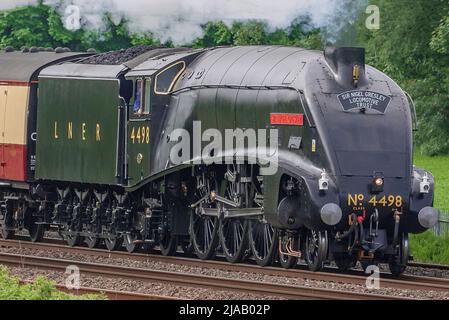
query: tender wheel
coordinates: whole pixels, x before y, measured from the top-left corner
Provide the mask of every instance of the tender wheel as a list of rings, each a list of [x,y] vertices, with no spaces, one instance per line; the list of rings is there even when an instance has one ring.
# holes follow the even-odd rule
[[[398,255],[392,260],[389,263],[390,272],[395,276],[400,276],[406,269],[408,263],[409,255],[409,245],[408,234],[403,234],[401,238],[401,239],[398,250]]]
[[[88,248],[92,249],[97,247],[101,244],[101,239],[100,235],[102,231],[99,221],[99,216],[101,212],[100,208],[96,208],[94,203],[88,212],[88,217],[90,222],[84,225],[84,229],[87,234],[85,237],[84,241],[88,247]]]
[[[110,251],[115,251],[120,249],[122,245],[123,241],[118,234],[109,234],[104,240],[106,248]]]
[[[141,245],[142,244],[136,243],[134,242],[138,240],[139,240],[139,236],[133,233],[129,233],[125,235],[124,234],[124,238],[123,242],[126,249],[129,253],[134,253],[138,251],[140,249]]]
[[[82,206],[80,202],[76,202],[76,204],[74,208],[73,209],[73,218],[71,222],[66,226],[66,231],[64,235],[64,240],[67,242],[68,246],[73,247],[78,246],[82,243],[84,239],[80,236],[80,232],[82,231],[82,224],[80,220],[80,216],[82,215]]]
[[[193,203],[202,200],[200,204],[192,211],[190,219],[190,226],[189,231],[192,243],[192,247],[197,257],[203,260],[211,259],[215,256],[217,247],[219,243],[218,228],[219,230],[219,220],[217,216],[204,215],[204,209],[215,209],[218,216],[218,210],[216,202],[212,201],[210,195],[218,192],[217,191],[218,183],[216,178],[204,172],[202,176],[197,178],[197,189]]]
[[[88,248],[92,249],[97,247],[100,245],[101,239],[98,234],[101,232],[100,228],[99,228],[95,225],[90,224],[90,225],[87,226],[88,230],[88,236],[85,237],[84,241],[88,247]]]
[[[29,227],[29,231],[30,239],[32,242],[42,242],[45,232],[45,226],[40,224],[36,224],[37,221],[36,221],[34,217],[33,217]]]
[[[350,256],[346,254],[336,254],[334,258],[335,263],[337,266],[339,270],[343,271],[347,271],[347,270],[355,267],[357,262],[357,259],[354,257]]]
[[[0,236],[4,239],[11,239],[13,238],[15,234],[15,230],[8,229],[11,228],[6,225],[8,224],[3,223],[0,227]]]
[[[176,252],[178,247],[178,239],[175,235],[168,234],[162,240],[159,245],[161,252],[164,256],[171,256],[175,255]]]
[[[277,230],[267,223],[263,221],[258,220],[254,220],[250,222],[249,241],[251,250],[254,258],[257,264],[261,266],[268,266],[272,264],[274,260],[276,252],[278,248],[278,235]]]
[[[66,241],[68,246],[72,247],[79,246],[82,242],[82,238],[77,231],[69,231],[68,232],[65,236],[65,241]]]
[[[299,236],[295,235],[284,233],[283,232],[279,239],[280,244],[279,245],[280,249],[279,256],[279,261],[282,267],[286,269],[290,269],[296,266],[298,262],[298,257],[290,255],[283,254],[289,251],[294,251],[299,252]],[[276,231],[280,234],[282,232]]]
[[[308,230],[306,238],[306,245],[305,256],[307,264],[308,264],[309,270],[314,271],[318,271],[322,269],[325,261],[327,257],[328,244],[327,233],[322,231]]]
[[[84,241],[88,247],[88,248],[92,249],[98,247],[101,239],[97,236],[93,234],[89,234],[91,235],[85,237]]]
[[[14,226],[14,222],[12,216],[13,207],[11,202],[7,201],[6,204],[6,208],[4,212],[3,213],[3,219],[0,219],[0,236],[4,239],[10,239],[14,237],[15,233]]]

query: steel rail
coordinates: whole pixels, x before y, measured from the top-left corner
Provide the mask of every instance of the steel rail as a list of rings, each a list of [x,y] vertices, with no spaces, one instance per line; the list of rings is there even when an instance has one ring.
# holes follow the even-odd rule
[[[173,297],[162,296],[158,295],[142,294],[138,293],[123,291],[118,291],[106,289],[93,288],[87,287],[82,287],[75,289],[70,289],[65,286],[56,284],[55,287],[57,290],[71,295],[78,296],[89,294],[102,295],[106,296],[110,300],[173,300],[181,300],[181,299]],[[23,284],[33,284],[33,281],[19,281]]]
[[[145,300],[149,301],[160,300],[182,300],[177,298],[157,295],[146,294],[142,294],[124,291],[109,290],[105,289],[89,288],[82,287],[78,289],[71,290],[66,288],[66,287],[61,285],[57,285],[56,288],[60,291],[64,292],[68,294],[79,296],[79,295],[92,294],[100,295],[101,294],[105,295],[109,300],[121,300],[119,301],[128,300]]]
[[[197,259],[173,256],[165,256],[153,254],[132,253],[117,251],[111,252],[98,249],[91,249],[80,247],[69,247],[61,245],[42,243],[35,243],[12,240],[0,240],[0,246],[13,246],[17,248],[22,248],[48,250],[60,250],[69,253],[117,259],[128,259],[145,262],[152,261],[196,267],[238,272],[254,273],[277,277],[305,278],[311,280],[353,284],[365,286],[367,277],[362,271],[350,271],[343,274],[334,268],[327,268],[325,272],[313,272],[308,270],[298,269],[291,269],[287,270],[275,267],[262,267],[250,264],[232,264],[221,261],[214,261],[210,260],[206,261]],[[427,290],[449,292],[449,279],[431,277],[413,276],[404,275],[397,279],[386,273],[382,273],[380,281],[380,287],[409,290]]]
[[[237,279],[221,278],[186,273],[162,271],[156,271],[152,270],[94,263],[90,263],[70,260],[27,256],[15,254],[0,253],[0,263],[2,264],[30,268],[35,268],[48,270],[63,271],[70,265],[76,265],[82,274],[89,274],[99,276],[150,282],[166,283],[179,286],[197,287],[218,290],[243,292],[253,294],[265,296],[276,296],[289,299],[362,300],[407,300],[408,298],[383,295],[359,293],[355,292],[287,285],[282,285],[278,284]]]
[[[437,264],[429,263],[413,262],[412,262],[408,264],[410,265],[408,266],[413,267],[428,269],[449,270],[449,265]]]

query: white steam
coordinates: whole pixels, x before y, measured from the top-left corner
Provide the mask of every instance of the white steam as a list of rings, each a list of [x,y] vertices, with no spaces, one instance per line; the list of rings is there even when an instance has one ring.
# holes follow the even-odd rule
[[[188,43],[202,35],[201,25],[207,22],[221,20],[228,24],[237,21],[256,19],[266,21],[270,28],[284,28],[289,26],[294,19],[300,16],[309,16],[314,27],[328,28],[329,30],[337,12],[341,14],[342,0],[95,0],[44,0],[45,4],[56,7],[65,19],[64,23],[72,23],[77,14],[71,6],[79,7],[80,22],[84,27],[95,30],[103,30],[105,26],[103,18],[105,13],[110,13],[116,23],[125,17],[129,22],[131,32],[151,32],[163,42],[170,39],[176,44],[183,44]],[[10,8],[16,6],[36,3],[36,1],[1,0],[0,9]]]
[[[21,6],[32,5],[36,3],[36,1],[34,0],[1,0],[0,3],[0,10],[5,10],[10,9]]]

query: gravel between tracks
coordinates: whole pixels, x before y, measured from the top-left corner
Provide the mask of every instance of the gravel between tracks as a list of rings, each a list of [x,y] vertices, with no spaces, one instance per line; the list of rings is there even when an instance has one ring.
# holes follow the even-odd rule
[[[438,269],[432,268],[417,267],[407,266],[406,271],[405,270],[404,275],[413,276],[428,277],[441,278],[445,278],[449,279],[449,270]],[[390,271],[388,265],[384,264],[379,264],[379,268],[381,272],[389,273]],[[353,270],[363,271],[362,267],[358,263],[357,265]],[[331,265],[332,267],[336,267],[336,266],[333,262]]]
[[[90,262],[154,270],[168,271],[185,273],[206,275],[214,277],[251,280],[253,281],[311,287],[312,288],[322,288],[363,293],[370,293],[422,299],[445,299],[449,300],[449,292],[416,290],[408,290],[383,287],[371,290],[362,285],[325,281],[321,281],[294,277],[283,277],[259,274],[260,273],[238,272],[183,265],[150,260],[144,261],[139,261],[132,259],[112,258],[69,253],[58,249],[44,250],[21,248],[0,248],[0,252],[19,254],[30,256],[48,257],[62,259],[84,262]],[[82,286],[91,286],[109,289],[116,290],[124,286],[127,288],[122,290],[136,290],[133,288],[144,288],[148,283],[136,283],[135,281],[94,278],[86,276],[82,278]],[[212,290],[206,290],[202,297],[197,297],[203,290],[194,288],[193,290],[197,299],[222,299]],[[227,299],[234,299],[227,293],[222,295]],[[108,283],[107,287],[101,286],[104,281]],[[174,290],[172,286],[168,286],[169,292]],[[151,293],[165,295],[165,293],[153,292]],[[186,297],[191,297],[189,292]],[[161,285],[158,287],[165,287],[165,285]],[[240,295],[236,299],[241,299]]]
[[[408,266],[406,270],[405,275],[422,276],[432,277],[439,278],[449,278],[449,270],[434,269],[428,268],[416,267],[412,267]]]
[[[196,288],[184,286],[178,286],[162,283],[137,281],[115,278],[100,277],[81,275],[81,286],[99,289],[130,292],[155,295],[167,297],[172,297],[189,300],[279,300],[283,299],[279,297],[261,296],[229,291],[220,291],[210,289]],[[65,279],[68,276],[61,272],[47,271],[35,269],[14,267],[9,267],[10,273],[24,281],[32,281],[36,280],[38,276],[43,276],[61,285],[65,285]]]

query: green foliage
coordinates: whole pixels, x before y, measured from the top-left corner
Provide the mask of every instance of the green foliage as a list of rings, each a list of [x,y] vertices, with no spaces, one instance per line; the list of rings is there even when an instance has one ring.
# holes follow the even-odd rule
[[[231,31],[228,27],[224,22],[218,21],[220,22],[210,22],[203,26],[204,34],[202,38],[198,39],[194,42],[193,46],[197,48],[209,47],[230,45],[232,44],[233,36]]]
[[[99,51],[110,51],[129,47],[134,45],[145,44],[158,44],[151,33],[137,34],[131,33],[128,28],[128,24],[126,20],[122,20],[118,22],[114,22],[111,16],[107,14],[103,17],[105,26],[104,30],[96,31],[81,29],[77,31],[69,31],[64,26],[59,12],[55,9],[45,5],[41,1],[35,6],[20,7],[11,10],[0,12],[0,47],[11,46],[19,50],[22,46],[51,47],[68,47],[75,51],[86,50],[93,47]]]
[[[54,42],[58,43],[62,46],[72,46],[73,49],[78,49],[81,43],[81,39],[83,35],[83,31],[78,31],[74,32],[67,30],[64,26],[62,22],[61,17],[57,11],[53,9],[48,9],[48,34],[52,37]]]
[[[431,263],[449,264],[449,236],[441,237],[437,236],[430,230],[422,234],[416,235],[410,235],[410,242],[411,254],[414,258],[415,261]]]
[[[420,153],[432,156],[443,154],[449,154],[449,96],[448,89],[449,80],[430,75],[426,78],[420,79],[414,79],[403,81],[403,86],[411,95],[414,99],[416,104],[419,123],[419,129],[415,136],[415,142]]]
[[[233,40],[233,44],[238,45],[255,45],[262,44],[266,42],[267,34],[267,27],[266,23],[257,21],[250,21],[245,23],[241,22],[236,22],[232,27]]]
[[[39,4],[36,6],[20,7],[16,9],[8,11],[0,12],[0,47],[10,46],[18,48],[22,46],[31,46],[48,47],[53,45],[53,40],[48,31],[49,7]]]
[[[91,44],[91,47],[96,48],[99,52],[117,50],[124,48],[132,47],[132,43],[126,20],[122,20],[117,24],[114,23],[111,16],[107,14],[103,18],[106,28],[101,32],[96,32],[88,31],[84,32],[89,35],[83,39],[86,41],[83,42]]]
[[[449,52],[449,15],[442,19],[440,25],[434,30],[430,44],[431,48],[435,51],[441,54],[448,54]]]
[[[143,44],[150,45],[161,45],[160,41],[150,32],[140,33],[129,32],[127,20],[122,20],[117,23],[108,13],[104,17],[104,30],[98,31],[83,29],[76,31],[70,31],[65,28],[58,10],[40,3],[36,6],[21,7],[0,13],[0,47],[12,46],[17,49],[23,46],[54,47],[61,46],[70,48],[75,51],[86,50],[90,48],[94,48],[101,52],[114,50]],[[310,21],[307,17],[297,19],[289,28],[283,29],[271,30],[265,22],[256,20],[241,22],[236,22],[231,26],[226,25],[223,21],[209,22],[203,26],[204,35],[193,42],[192,46],[197,48],[218,46],[237,45],[260,45],[264,44],[281,45],[289,45],[315,49],[321,48],[321,37],[320,30],[311,28]],[[171,48],[172,43],[169,41],[163,44]]]
[[[423,168],[429,171],[434,175],[435,181],[435,207],[440,209],[445,212],[449,212],[449,193],[446,191],[449,190],[449,156],[440,156],[434,157],[424,156],[415,151],[414,160],[414,164],[419,167]]]
[[[449,57],[448,53],[449,13],[449,2],[440,0],[419,0],[413,1],[413,6],[409,1],[371,0],[371,4],[378,5],[381,11],[381,21],[380,30],[374,31],[364,28],[365,16],[359,20],[359,42],[367,47],[367,62],[392,76],[412,96],[415,101],[420,122],[420,129],[416,135],[416,142],[421,152],[430,155],[449,154]]]
[[[132,33],[130,36],[130,41],[133,46],[146,45],[159,45],[162,43],[156,39],[155,39],[153,34],[151,33]]]
[[[311,22],[306,18],[301,18],[296,21],[288,28],[271,30],[266,22],[255,20],[243,22],[236,22],[230,27],[223,22],[210,22],[203,26],[204,33],[203,37],[196,40],[192,45],[197,48],[230,45],[278,45],[295,46],[313,49],[318,49],[322,47],[322,40],[320,30],[311,28],[309,24]]]
[[[424,233],[416,235],[410,235],[410,243],[411,253],[416,261],[449,264],[449,237],[439,237],[434,235],[432,231],[428,231]],[[446,190],[449,190],[449,156],[440,156],[434,157],[424,156],[415,151],[414,160],[414,164],[432,172],[435,178],[435,207],[438,208],[444,212],[449,212],[449,195]]]
[[[8,271],[4,266],[0,266],[0,300],[105,300],[107,297],[100,295],[91,295],[75,296],[66,294],[57,290],[55,287],[54,283],[40,276],[33,284],[29,284],[21,285],[19,279],[9,275]]]

